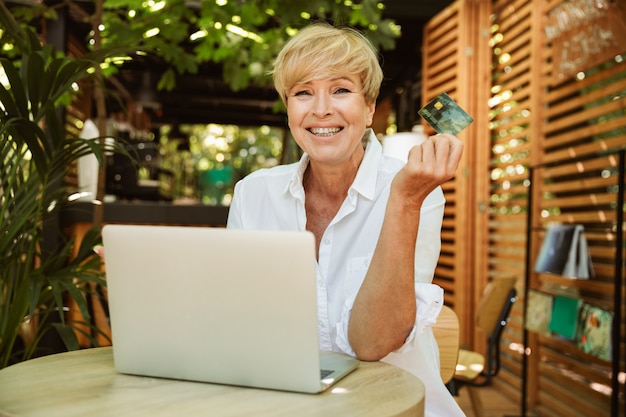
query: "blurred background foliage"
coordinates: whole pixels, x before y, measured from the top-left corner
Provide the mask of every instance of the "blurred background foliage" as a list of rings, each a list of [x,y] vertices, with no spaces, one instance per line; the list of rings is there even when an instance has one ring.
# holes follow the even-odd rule
[[[233,125],[207,124],[209,125],[181,125],[176,132],[169,126],[162,128],[160,137],[161,167],[174,173],[173,198],[179,200],[186,199],[193,200],[198,199],[203,204],[220,204],[227,205],[231,202],[234,185],[237,181],[255,170],[274,166],[280,163],[289,163],[297,161],[302,153],[284,128],[266,126],[256,127],[245,127]]]
[[[124,48],[128,53],[110,57],[104,68],[105,76],[115,73],[126,61],[147,55],[157,56],[171,66],[158,81],[158,89],[171,90],[176,86],[176,74],[197,73],[202,63],[208,62],[221,63],[223,67],[223,76],[234,92],[243,89],[252,83],[267,85],[272,81],[267,74],[274,58],[286,41],[302,27],[313,21],[325,21],[360,28],[378,49],[393,49],[401,31],[393,20],[382,17],[385,1],[379,0],[198,0],[108,0],[79,1],[67,0],[63,1],[19,1],[9,5],[12,13],[21,24],[41,24],[43,19],[55,19],[57,8],[68,6],[93,28],[85,42],[93,47],[96,43],[94,36],[97,28],[102,48]],[[85,3],[93,3],[93,14],[86,12]]]
[[[57,18],[59,8],[70,8],[73,19],[78,19],[87,28],[84,42],[89,48],[112,51],[100,67],[104,79],[118,73],[133,62],[157,60],[166,64],[166,69],[154,83],[157,90],[170,91],[176,87],[177,76],[184,74],[197,74],[207,62],[221,65],[223,79],[234,93],[253,85],[271,86],[270,72],[276,55],[288,39],[312,21],[325,21],[341,25],[349,25],[361,30],[380,51],[394,49],[401,30],[392,20],[383,17],[384,1],[378,0],[113,0],[68,0],[60,1],[22,0],[8,3],[11,12],[19,23],[45,32],[46,22]],[[221,126],[210,124],[189,126],[167,125],[157,127],[161,168],[173,172],[173,199],[191,198],[206,204],[229,204],[233,183],[255,169],[296,161],[301,155],[286,128],[262,126]],[[18,49],[0,33],[3,56],[18,56]],[[284,112],[284,107],[277,96],[274,111]]]

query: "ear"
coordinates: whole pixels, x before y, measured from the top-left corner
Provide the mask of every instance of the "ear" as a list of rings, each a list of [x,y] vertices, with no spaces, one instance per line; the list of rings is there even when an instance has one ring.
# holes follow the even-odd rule
[[[367,123],[367,127],[371,126],[372,122],[373,122],[373,118],[375,111],[375,106],[376,106],[375,102],[374,102],[367,105],[368,111],[366,118]]]

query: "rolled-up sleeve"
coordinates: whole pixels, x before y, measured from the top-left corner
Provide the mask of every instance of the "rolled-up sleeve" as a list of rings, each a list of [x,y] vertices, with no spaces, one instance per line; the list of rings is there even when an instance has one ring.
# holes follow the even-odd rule
[[[436,284],[419,283],[415,283],[416,305],[416,316],[414,325],[403,346],[394,352],[402,352],[411,350],[413,345],[412,342],[416,336],[424,332],[426,328],[433,326],[436,322],[443,305],[444,290]],[[343,309],[341,319],[336,325],[336,343],[342,352],[352,356],[356,356],[348,340],[348,327],[350,315],[357,295],[355,294],[347,299]]]
[[[442,189],[439,187],[428,196],[423,205],[420,214],[420,221],[419,230],[416,242],[415,259],[415,281],[423,283],[431,283],[437,263],[439,259],[441,247],[441,235],[442,223],[444,214],[445,200]]]
[[[445,198],[441,187],[437,187],[425,200],[420,211],[420,222],[415,251],[414,270],[416,305],[416,318],[413,328],[402,347],[395,352],[402,352],[412,349],[412,341],[427,328],[432,326],[436,321],[443,304],[444,292],[442,288],[432,283],[434,272],[439,258],[441,245],[441,230],[445,204]],[[355,355],[348,341],[347,332],[350,315],[357,294],[355,293],[346,299],[341,314],[341,319],[336,325],[336,345],[346,354]]]

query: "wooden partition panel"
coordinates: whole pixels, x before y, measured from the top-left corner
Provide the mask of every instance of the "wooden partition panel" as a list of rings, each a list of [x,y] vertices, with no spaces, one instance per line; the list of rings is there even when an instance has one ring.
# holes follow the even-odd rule
[[[462,47],[460,37],[459,23],[460,17],[459,4],[455,3],[428,23],[424,31],[422,86],[422,104],[427,103],[443,90],[458,101],[459,79],[456,78],[460,64]],[[462,303],[460,297],[462,282],[456,279],[458,271],[462,269],[464,254],[458,253],[457,235],[462,232],[458,227],[460,220],[457,189],[458,191],[462,179],[458,177],[444,185],[444,193],[447,201],[442,232],[442,245],[441,254],[434,281],[444,289],[446,303],[454,307],[458,313]],[[431,135],[434,131],[430,127],[426,126],[426,132]]]
[[[523,282],[525,271],[526,254],[528,166],[533,165],[537,154],[533,149],[538,146],[538,125],[533,119],[541,116],[537,82],[541,77],[535,61],[537,52],[542,50],[538,46],[538,33],[533,23],[541,13],[539,2],[524,0],[493,2],[491,37],[491,64],[490,109],[489,113],[491,142],[489,218],[487,263],[489,277],[513,276],[518,279],[518,301],[514,304],[508,326],[505,330],[501,346],[502,367],[498,377],[502,388],[512,396],[519,397],[521,390],[523,339]]]
[[[542,336],[529,332],[524,340],[524,287],[527,269],[531,269],[549,223],[575,223],[584,225],[596,276],[588,280],[570,280],[529,271],[530,287],[547,291],[561,287],[574,292],[583,302],[625,314],[624,305],[614,305],[614,291],[625,293],[625,287],[615,288],[617,262],[624,259],[624,248],[616,248],[618,220],[625,210],[619,203],[618,152],[626,147],[626,33],[626,1],[609,2],[580,0],[469,0],[457,1],[430,22],[424,35],[423,103],[441,91],[448,91],[477,121],[461,136],[467,144],[461,175],[444,187],[449,204],[443,231],[444,248],[435,281],[446,288],[446,300],[459,314],[462,331],[461,343],[481,349],[481,335],[472,331],[475,305],[485,281],[501,276],[517,276],[519,299],[515,304],[501,344],[502,368],[494,383],[504,392],[519,401],[522,390],[523,352],[527,352],[527,400],[529,415],[556,416],[624,415],[625,325],[621,324],[619,347],[621,358],[615,373],[612,363],[585,353],[574,344],[553,336]],[[574,19],[555,37],[555,15],[573,6],[583,7],[586,25]],[[610,404],[613,374],[620,381],[618,410]],[[588,7],[612,7],[611,13],[596,12]],[[529,196],[531,168],[534,173],[532,192]],[[528,218],[536,220],[527,228]]]
[[[474,287],[474,281],[469,279],[473,265],[468,239],[473,235],[473,207],[468,199],[472,196],[472,183],[468,171],[471,164],[476,134],[474,124],[458,135],[465,143],[465,152],[457,176],[443,185],[446,203],[442,234],[442,247],[440,261],[436,270],[434,282],[444,288],[446,304],[452,306],[461,318],[471,311]],[[470,113],[470,87],[475,61],[472,51],[471,34],[475,33],[471,28],[474,17],[466,4],[456,2],[426,25],[424,32],[422,99],[425,104],[444,91]],[[461,326],[461,343],[466,344],[472,337],[471,327]],[[432,134],[433,130],[427,125],[427,133]]]

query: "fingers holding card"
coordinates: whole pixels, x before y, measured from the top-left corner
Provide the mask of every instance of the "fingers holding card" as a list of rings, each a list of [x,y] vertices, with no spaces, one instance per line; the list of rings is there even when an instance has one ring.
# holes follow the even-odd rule
[[[459,133],[473,122],[473,118],[464,110],[447,94],[444,92],[440,94],[418,111],[419,115],[438,133],[448,133],[456,136]]]

